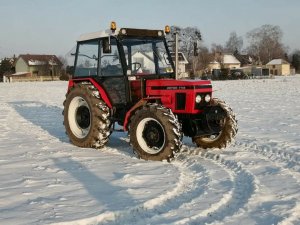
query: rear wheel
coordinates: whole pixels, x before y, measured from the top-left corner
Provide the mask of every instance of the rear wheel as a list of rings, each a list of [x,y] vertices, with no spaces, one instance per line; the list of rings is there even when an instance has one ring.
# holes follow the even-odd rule
[[[81,147],[93,147],[98,148],[102,147],[107,143],[110,132],[110,122],[108,118],[110,113],[108,108],[104,102],[100,99],[98,91],[93,85],[89,84],[76,84],[70,91],[67,95],[64,104],[64,123],[66,130],[66,132],[69,137],[71,142],[75,145]]]
[[[130,136],[130,142],[134,150],[140,158],[147,160],[155,160],[160,161],[165,160],[169,160],[174,157],[174,153],[179,151],[183,142],[181,142],[182,138],[181,127],[177,119],[174,115],[171,110],[157,104],[147,104],[142,108],[135,113],[131,120],[129,132]]]
[[[195,137],[192,138],[193,142],[195,142],[197,146],[205,149],[210,148],[225,148],[228,144],[232,142],[238,130],[237,123],[237,119],[236,121],[235,115],[232,110],[229,106],[227,106],[225,102],[218,99],[213,99],[213,105],[217,105],[221,107],[226,113],[226,117],[224,119],[216,121],[212,121],[210,122],[215,123],[221,126],[221,131],[217,134],[205,136]]]

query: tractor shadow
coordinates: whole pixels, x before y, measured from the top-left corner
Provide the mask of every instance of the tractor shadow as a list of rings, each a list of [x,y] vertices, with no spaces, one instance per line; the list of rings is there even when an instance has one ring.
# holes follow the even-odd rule
[[[122,132],[114,131],[111,135],[108,142],[106,146],[110,148],[117,149],[119,153],[123,154],[131,158],[133,158],[137,156],[134,154],[132,146],[130,146],[128,133],[126,132]]]
[[[70,143],[69,139],[65,132],[65,128],[63,122],[62,108],[54,106],[47,105],[41,102],[35,101],[16,101],[8,103],[16,110],[16,112],[26,120],[35,125],[39,127],[47,132],[52,136],[56,138],[60,141],[66,143]],[[106,146],[107,148],[117,149],[120,153],[132,158],[135,157],[132,148],[129,144],[129,138],[126,132],[113,132],[109,139],[109,141]],[[120,129],[120,127],[117,128]]]
[[[17,102],[12,102],[8,103],[16,110],[16,112],[26,120],[35,125],[48,132],[52,136],[58,139],[62,142],[69,143],[69,139],[65,133],[65,128],[63,122],[62,109],[56,106],[47,105],[41,102],[33,101],[15,101]]]
[[[84,188],[92,199],[96,200],[100,206],[105,206],[109,211],[122,210],[129,204],[133,204],[134,200],[128,193],[126,187],[118,186],[112,184],[109,180],[103,179],[101,173],[96,172],[92,171],[82,163],[74,160],[70,158],[54,158],[53,161],[56,166],[70,175],[77,181],[70,185],[74,186],[72,189],[72,196],[78,196],[82,198],[86,198],[85,196],[81,196],[81,192],[80,187]]]

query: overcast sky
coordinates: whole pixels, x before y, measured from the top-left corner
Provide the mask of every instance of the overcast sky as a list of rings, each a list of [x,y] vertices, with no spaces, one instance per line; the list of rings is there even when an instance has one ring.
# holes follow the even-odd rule
[[[199,28],[204,40],[202,44],[210,47],[212,43],[223,44],[228,40],[230,32],[234,31],[246,41],[245,35],[248,31],[266,24],[279,25],[284,33],[283,42],[290,47],[290,51],[300,48],[300,0],[294,0],[146,0],[31,0],[0,0],[0,57],[6,56],[31,53],[36,54],[50,54],[65,55],[75,44],[79,34],[107,29],[111,20],[116,21],[118,27],[123,27],[163,29],[166,24],[184,27],[190,26]]]

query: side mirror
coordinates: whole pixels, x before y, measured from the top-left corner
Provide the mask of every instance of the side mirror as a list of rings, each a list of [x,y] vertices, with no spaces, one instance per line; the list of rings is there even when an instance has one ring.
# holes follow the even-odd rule
[[[108,38],[104,38],[102,41],[102,43],[103,53],[107,54],[111,54],[111,48],[110,41],[110,37],[106,37]]]

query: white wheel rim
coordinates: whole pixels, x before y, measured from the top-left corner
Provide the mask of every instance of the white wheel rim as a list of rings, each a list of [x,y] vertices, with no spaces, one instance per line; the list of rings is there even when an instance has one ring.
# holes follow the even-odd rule
[[[212,143],[213,142],[217,139],[218,139],[221,134],[222,130],[218,135],[211,135],[208,137],[204,137],[203,136],[202,141],[209,143]]]
[[[203,137],[202,140],[203,141],[207,143],[211,143],[217,140],[221,135],[223,131],[223,129],[222,129],[219,134],[211,135],[208,136],[210,137]],[[226,122],[226,118],[225,121],[222,122],[224,123],[223,128],[224,128]]]
[[[158,153],[164,148],[166,135],[165,136],[165,131],[163,127],[160,122],[152,118],[143,118],[145,119],[141,120],[137,127],[136,131],[136,135],[138,143],[143,150],[149,154],[156,154]],[[151,121],[152,121],[156,123],[161,129],[163,136],[163,142],[160,147],[154,147],[156,146],[151,147],[148,145],[143,135],[145,130],[146,125],[150,122]]]
[[[75,97],[71,100],[68,110],[68,118],[69,126],[71,131],[76,137],[81,139],[86,137],[90,131],[91,117],[90,109],[86,101],[81,97],[77,97],[79,96]],[[89,126],[87,127],[83,126],[85,127],[79,125],[77,116],[79,108],[80,109],[83,108],[84,108],[88,110],[89,112]]]

